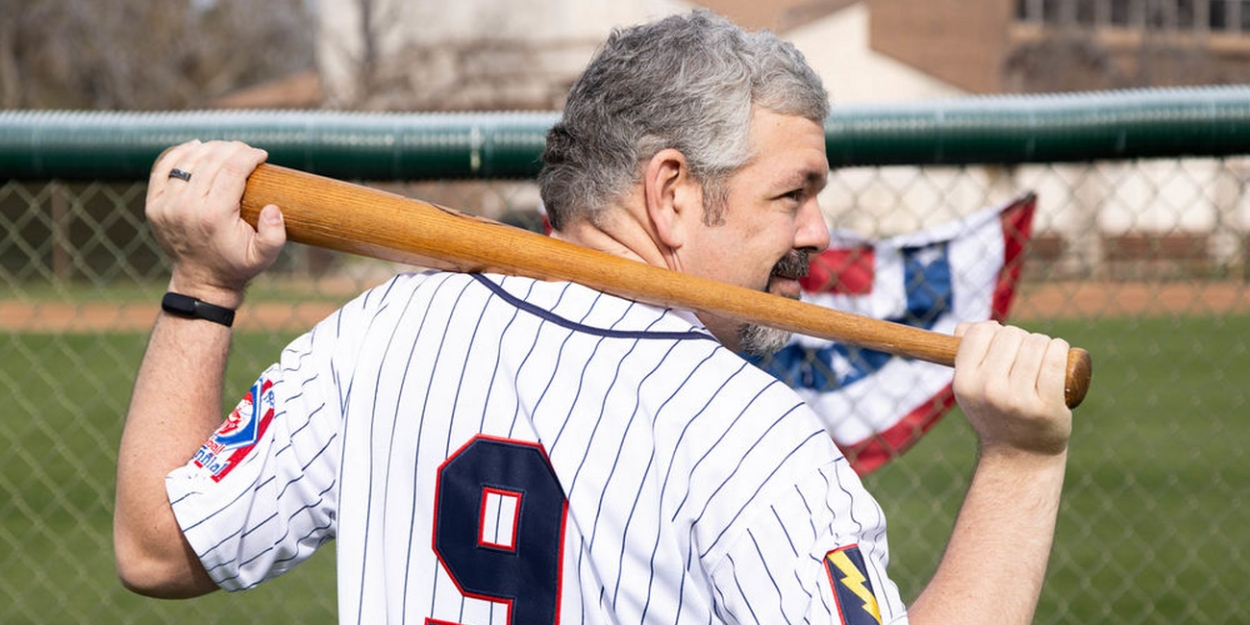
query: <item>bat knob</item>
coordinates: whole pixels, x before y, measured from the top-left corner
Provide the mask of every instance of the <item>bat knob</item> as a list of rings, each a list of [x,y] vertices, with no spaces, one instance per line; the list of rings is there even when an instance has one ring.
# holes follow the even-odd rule
[[[1090,386],[1092,374],[1092,360],[1088,351],[1081,348],[1073,348],[1069,350],[1065,382],[1065,403],[1069,408],[1074,409],[1082,403]]]

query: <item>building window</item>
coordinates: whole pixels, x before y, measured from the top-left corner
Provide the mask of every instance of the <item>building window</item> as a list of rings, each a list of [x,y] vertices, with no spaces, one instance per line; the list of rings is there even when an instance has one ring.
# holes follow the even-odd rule
[[[1179,0],[1176,4],[1173,14],[1174,25],[1177,30],[1191,30],[1195,28],[1196,4],[1202,0]]]
[[[1130,0],[1110,0],[1110,21],[1112,25],[1126,27],[1130,25]]]
[[[1075,24],[1087,27],[1109,26],[1123,28],[1170,31],[1209,30],[1215,31],[1250,32],[1250,0],[1017,0],[1014,4],[1016,19],[1025,22],[1048,24]]]
[[[1250,3],[1246,0],[1209,0],[1208,27],[1213,31],[1250,32]]]
[[[1042,4],[1043,16],[1043,22],[1053,24],[1062,22],[1063,12],[1063,0],[1043,0]]]
[[[1208,25],[1211,30],[1227,30],[1227,10],[1226,6],[1228,3],[1224,0],[1211,0],[1209,4],[1209,23]]]
[[[1099,5],[1104,5],[1107,3],[1096,0],[1075,0],[1075,21],[1079,24],[1097,24],[1102,21],[1099,16]]]

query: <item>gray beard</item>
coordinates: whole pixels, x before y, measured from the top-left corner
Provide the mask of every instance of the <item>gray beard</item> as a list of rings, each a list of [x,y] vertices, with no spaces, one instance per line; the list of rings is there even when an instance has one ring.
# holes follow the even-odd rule
[[[786,346],[792,336],[791,332],[763,325],[748,323],[740,327],[738,331],[739,346],[737,351],[755,357],[760,357],[772,355]],[[774,275],[797,279],[806,276],[809,270],[808,250],[803,249],[791,251],[778,261],[773,270]]]
[[[750,356],[759,357],[771,355],[785,347],[792,336],[791,332],[767,326],[751,323],[746,323],[738,329],[739,351]]]

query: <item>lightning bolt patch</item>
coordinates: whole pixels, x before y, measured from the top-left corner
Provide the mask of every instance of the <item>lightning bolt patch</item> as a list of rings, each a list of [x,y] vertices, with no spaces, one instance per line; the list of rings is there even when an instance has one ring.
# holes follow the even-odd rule
[[[857,545],[852,545],[828,552],[823,561],[835,596],[841,621],[844,625],[881,625],[880,610],[871,583],[867,576],[863,557]]]

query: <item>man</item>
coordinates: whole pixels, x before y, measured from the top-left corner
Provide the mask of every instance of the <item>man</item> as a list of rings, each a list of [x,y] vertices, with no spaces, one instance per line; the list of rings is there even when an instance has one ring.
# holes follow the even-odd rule
[[[170,291],[202,302],[171,301],[157,322],[138,377],[119,455],[115,541],[120,576],[133,590],[167,598],[247,588],[286,571],[330,539],[337,541],[340,621],[456,623],[647,622],[1029,623],[1033,614],[1053,535],[1072,417],[1062,401],[1066,342],[988,323],[966,327],[956,363],[955,393],[982,441],[978,467],[946,552],[931,583],[908,611],[885,572],[888,559],[883,515],[808,408],[790,390],[733,353],[765,353],[785,344],[785,334],[724,319],[633,303],[576,285],[497,276],[435,273],[403,275],[353,301],[292,344],[222,425],[218,406],[230,332],[216,308],[235,309],[249,280],[272,263],[285,239],[279,207],[265,207],[255,232],[237,217],[246,176],[266,155],[239,143],[190,143],[169,150],[153,167],[147,214],[173,265]],[[827,177],[822,124],[827,94],[795,49],[766,33],[749,34],[708,13],[698,12],[615,33],[572,90],[562,121],[550,133],[541,183],[556,237],[637,260],[795,298],[808,255],[829,243],[816,198]]]

